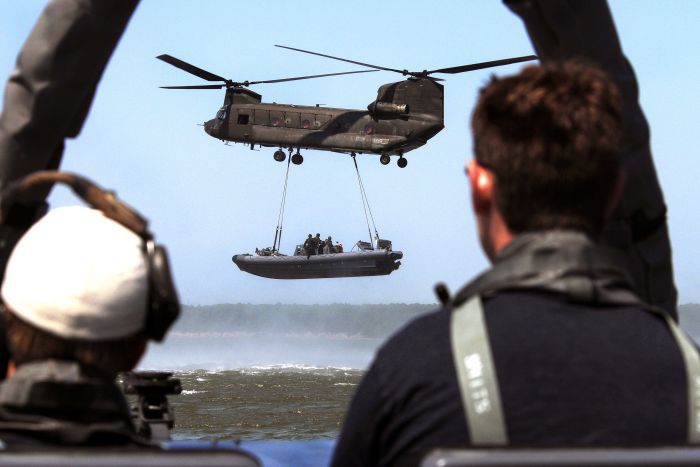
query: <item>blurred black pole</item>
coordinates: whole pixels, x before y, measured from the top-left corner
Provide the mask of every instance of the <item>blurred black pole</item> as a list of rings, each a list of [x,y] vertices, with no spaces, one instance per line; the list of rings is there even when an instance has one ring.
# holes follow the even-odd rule
[[[104,69],[139,0],[53,0],[47,5],[18,55],[16,66],[5,87],[3,108],[0,117],[0,191],[10,182],[36,171],[59,168],[62,157],[65,139],[77,136],[83,125]],[[10,206],[3,205],[0,214],[0,279],[1,283],[9,256],[19,238],[47,209],[46,199],[51,187],[29,194],[28,201]],[[8,358],[5,342],[4,321],[0,315],[0,381],[5,377]]]
[[[626,183],[620,204],[604,235],[605,242],[616,248],[640,296],[648,302],[665,309],[677,320],[677,292],[674,284],[670,243],[666,219],[666,207],[651,155],[649,128],[638,100],[638,85],[632,68],[623,53],[611,14],[605,0],[505,0],[506,5],[522,19],[538,56],[544,62],[579,57],[599,65],[618,84],[623,100],[624,148],[623,158],[626,174]]]
[[[53,0],[47,5],[18,55],[16,66],[5,87],[3,108],[0,117],[0,190],[10,182],[35,171],[58,168],[62,157],[65,139],[77,136],[83,125],[104,69],[139,0]],[[4,274],[5,264],[14,245],[28,227],[45,212],[49,187],[33,193],[28,203],[16,205],[2,213],[0,228],[0,283]]]

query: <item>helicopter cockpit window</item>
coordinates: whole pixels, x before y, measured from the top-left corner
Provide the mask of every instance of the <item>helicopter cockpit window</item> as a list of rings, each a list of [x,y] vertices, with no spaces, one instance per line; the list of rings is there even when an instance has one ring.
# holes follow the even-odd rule
[[[227,109],[224,107],[219,110],[216,115],[216,118],[220,120],[224,120],[226,117],[227,113]]]
[[[249,114],[245,113],[239,113],[238,116],[237,123],[243,125],[248,125],[249,123]]]

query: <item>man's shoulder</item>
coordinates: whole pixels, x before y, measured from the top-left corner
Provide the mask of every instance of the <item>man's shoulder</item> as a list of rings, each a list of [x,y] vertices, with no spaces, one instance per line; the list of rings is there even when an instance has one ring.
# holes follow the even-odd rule
[[[419,316],[411,320],[395,332],[380,349],[380,352],[387,348],[391,348],[395,346],[401,346],[410,345],[418,339],[419,341],[427,338],[438,337],[446,330],[449,323],[451,308],[439,308]]]
[[[531,289],[533,290],[504,290],[484,300],[484,309],[487,314],[500,313],[510,315],[514,313],[538,316],[539,315],[543,318],[552,318],[552,313],[559,314],[571,320],[582,318],[592,313],[598,316],[605,316],[609,319],[616,319],[625,315],[625,320],[634,319],[645,321],[651,320],[663,324],[664,320],[654,313],[650,312],[641,304],[624,304],[593,302],[584,302],[573,300],[563,294],[545,290]]]
[[[398,352],[410,354],[416,352],[425,353],[424,345],[447,339],[449,345],[449,332],[451,317],[454,310],[466,304],[470,296],[458,297],[452,304],[438,308],[412,319],[394,333],[379,349],[378,356]],[[536,291],[504,291],[482,300],[483,310],[487,315],[491,313],[509,314],[526,310],[536,311],[571,306],[565,299],[552,293]]]
[[[415,318],[398,330],[378,349],[374,363],[375,369],[382,371],[392,375],[401,368],[415,368],[432,365],[435,360],[445,357],[449,357],[449,332],[450,308],[441,308]]]

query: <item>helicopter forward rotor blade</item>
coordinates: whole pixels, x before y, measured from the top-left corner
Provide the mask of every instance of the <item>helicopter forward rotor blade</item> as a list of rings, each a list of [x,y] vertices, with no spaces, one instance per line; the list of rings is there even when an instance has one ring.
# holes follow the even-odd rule
[[[200,85],[178,86],[160,86],[160,88],[165,89],[220,89],[226,86],[225,84],[220,84],[218,85]]]
[[[380,70],[362,70],[356,71],[343,72],[324,74],[304,76],[271,80],[255,81],[247,81],[241,84],[246,86],[256,84],[276,83],[289,81],[310,79],[317,78],[333,76],[352,74],[363,73],[375,72]]]
[[[467,65],[437,69],[429,71],[426,74],[439,73],[444,73],[453,74],[471,71],[493,67],[539,59],[534,55],[530,55],[528,56],[524,56],[506,59],[484,62]]]
[[[404,75],[409,73],[405,70],[402,70],[374,65],[342,58],[324,54],[301,49],[280,45],[274,45],[277,47],[319,56],[346,62],[379,70],[390,71],[400,73]]]
[[[208,81],[221,81],[226,82],[227,80],[220,76],[207,71],[183,61],[167,54],[163,54],[156,57],[156,58],[161,60],[184,71],[185,71]]]

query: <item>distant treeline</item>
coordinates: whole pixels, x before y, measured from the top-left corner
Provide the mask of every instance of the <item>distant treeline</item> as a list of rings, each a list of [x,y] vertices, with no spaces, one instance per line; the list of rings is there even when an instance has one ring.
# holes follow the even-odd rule
[[[175,331],[201,333],[224,332],[277,333],[343,334],[350,336],[373,338],[383,338],[389,335],[415,317],[438,308],[436,304],[387,304],[353,305],[346,304],[314,305],[273,304],[265,305],[237,304],[221,304],[206,306],[185,306],[181,317],[175,327]],[[679,307],[680,320],[683,327],[691,336],[700,342],[700,304],[686,304]]]
[[[341,304],[321,305],[271,304],[262,305],[241,304],[222,304],[206,306],[184,306],[182,315],[175,326],[175,332],[231,332],[282,333],[341,334],[358,337],[377,338],[385,338],[414,317],[438,308],[436,304],[382,304],[360,305]]]

